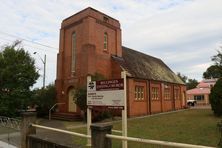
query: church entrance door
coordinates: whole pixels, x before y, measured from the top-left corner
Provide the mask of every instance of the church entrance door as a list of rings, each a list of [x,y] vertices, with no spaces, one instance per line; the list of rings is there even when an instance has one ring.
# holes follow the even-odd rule
[[[76,89],[73,88],[69,89],[69,91],[68,95],[69,93],[68,100],[68,111],[71,112],[76,112],[77,108],[76,104],[74,102],[73,97],[74,99],[75,90]]]

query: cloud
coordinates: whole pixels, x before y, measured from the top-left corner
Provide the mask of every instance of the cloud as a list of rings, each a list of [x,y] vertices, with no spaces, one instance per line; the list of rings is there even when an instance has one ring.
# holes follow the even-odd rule
[[[59,48],[59,31],[62,20],[89,6],[99,10],[119,20],[121,24],[123,45],[160,58],[171,67],[172,71],[180,72],[192,78],[196,78],[200,81],[203,72],[211,62],[210,57],[217,53],[215,49],[221,44],[222,36],[222,32],[221,28],[222,24],[221,10],[222,0],[216,0],[213,1],[205,0],[198,1],[190,0],[112,0],[114,1],[102,0],[93,1],[87,0],[82,1],[76,0],[69,1],[59,0],[44,1],[42,0],[13,0],[1,2],[0,8],[1,12],[0,16],[1,20],[0,27],[0,31],[19,36],[23,38],[42,43]],[[41,56],[47,54],[47,83],[54,82],[56,75],[56,61],[58,49],[47,48],[24,41],[25,48],[31,53],[37,50]],[[10,42],[6,40],[15,40],[15,38],[5,35],[0,32],[0,45]],[[34,57],[39,68],[44,68],[38,57]],[[36,86],[41,86],[41,77]]]

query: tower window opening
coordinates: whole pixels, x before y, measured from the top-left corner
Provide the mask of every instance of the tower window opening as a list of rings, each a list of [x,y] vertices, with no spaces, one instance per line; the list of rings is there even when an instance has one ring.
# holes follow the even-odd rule
[[[75,72],[76,64],[76,34],[75,31],[72,35],[72,47],[71,60],[72,58],[71,65],[71,72],[74,73]]]
[[[108,48],[108,34],[106,33],[104,33],[104,50],[107,50]]]

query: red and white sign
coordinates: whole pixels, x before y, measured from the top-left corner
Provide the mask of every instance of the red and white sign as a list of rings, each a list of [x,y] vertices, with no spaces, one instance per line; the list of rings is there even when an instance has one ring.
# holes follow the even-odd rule
[[[124,105],[124,80],[122,79],[117,79],[113,80],[109,80],[95,81],[88,82],[87,87],[87,105],[90,106],[112,106],[123,107]]]

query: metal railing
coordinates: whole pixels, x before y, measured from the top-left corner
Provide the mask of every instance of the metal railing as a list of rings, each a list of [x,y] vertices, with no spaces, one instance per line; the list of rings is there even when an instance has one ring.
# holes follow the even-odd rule
[[[121,140],[128,141],[143,143],[152,144],[162,146],[167,146],[181,148],[213,148],[215,147],[211,147],[199,145],[186,144],[182,143],[169,142],[165,141],[152,140],[139,138],[129,137],[120,136],[108,134],[106,134],[106,137],[109,138]]]
[[[20,130],[21,124],[21,120],[15,119],[16,118],[11,118],[3,116],[0,116],[0,126],[1,126],[14,129],[19,130]]]
[[[56,103],[50,108],[49,113],[49,120],[51,120],[51,112],[57,105],[61,105],[66,103]]]

